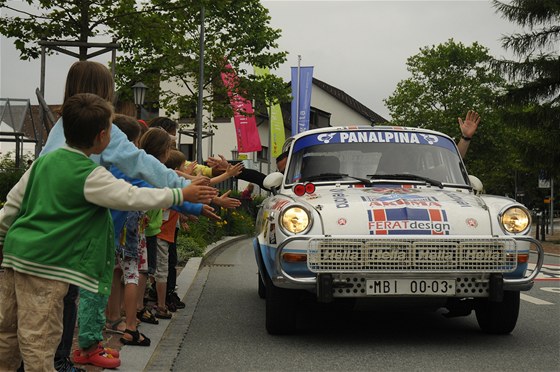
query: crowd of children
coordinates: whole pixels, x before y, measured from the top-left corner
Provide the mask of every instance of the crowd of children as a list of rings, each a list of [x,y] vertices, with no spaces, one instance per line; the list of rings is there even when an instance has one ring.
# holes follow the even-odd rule
[[[9,193],[5,204],[0,213],[0,370],[47,371],[80,371],[74,364],[88,364],[104,368],[120,367],[119,352],[103,345],[103,331],[119,333],[122,344],[134,346],[150,346],[150,338],[138,329],[142,321],[158,325],[159,319],[170,319],[173,312],[186,306],[176,294],[177,235],[186,218],[201,215],[215,219],[220,218],[209,204],[230,208],[238,207],[240,202],[226,194],[220,196],[212,185],[240,173],[242,165],[231,166],[221,159],[213,159],[219,166],[211,168],[187,162],[183,153],[174,149],[177,123],[168,118],[155,118],[145,126],[130,116],[114,114],[112,105],[114,90],[112,76],[106,67],[96,62],[80,61],[73,65],[68,74],[60,119],[53,128],[41,155]],[[155,294],[155,307],[146,306],[145,293]],[[78,324],[78,348],[71,352],[73,335]]]

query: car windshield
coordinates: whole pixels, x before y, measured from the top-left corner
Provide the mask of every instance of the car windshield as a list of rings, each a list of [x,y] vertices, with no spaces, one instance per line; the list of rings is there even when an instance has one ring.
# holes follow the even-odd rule
[[[387,180],[426,182],[440,187],[444,184],[468,185],[466,173],[454,143],[448,138],[434,134],[400,131],[381,131],[366,130],[358,131],[323,133],[301,137],[294,143],[292,155],[286,176],[286,184],[309,181],[318,182],[357,182]]]

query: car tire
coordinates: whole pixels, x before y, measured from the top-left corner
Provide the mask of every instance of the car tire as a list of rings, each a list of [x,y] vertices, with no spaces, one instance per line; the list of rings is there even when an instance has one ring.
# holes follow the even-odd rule
[[[291,334],[296,331],[297,303],[297,291],[276,287],[270,281],[266,286],[266,328],[268,333],[272,335],[280,335]]]
[[[504,291],[503,300],[500,302],[493,302],[486,299],[479,301],[475,308],[476,317],[479,325],[483,332],[491,334],[508,334],[512,332],[515,327],[518,318],[520,303],[520,291]]]

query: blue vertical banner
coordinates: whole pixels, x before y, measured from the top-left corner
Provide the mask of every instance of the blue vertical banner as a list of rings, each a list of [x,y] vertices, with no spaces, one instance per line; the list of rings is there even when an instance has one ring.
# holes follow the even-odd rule
[[[291,119],[292,135],[293,135],[309,130],[310,111],[313,71],[313,66],[308,66],[306,67],[291,67],[291,74],[292,94],[293,98],[291,106]]]

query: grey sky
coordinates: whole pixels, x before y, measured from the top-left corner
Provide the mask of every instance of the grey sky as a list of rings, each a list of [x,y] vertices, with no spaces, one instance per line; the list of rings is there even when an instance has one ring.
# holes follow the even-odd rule
[[[512,56],[501,48],[499,37],[519,30],[518,26],[504,20],[494,10],[489,1],[315,1],[262,0],[263,5],[270,10],[272,27],[283,29],[278,47],[289,52],[288,61],[277,70],[272,72],[289,81],[289,67],[297,65],[297,56],[302,55],[302,65],[313,65],[315,77],[342,90],[382,116],[390,118],[383,101],[393,92],[398,82],[409,77],[405,64],[408,57],[418,53],[421,47],[443,43],[450,38],[468,45],[476,41],[490,49],[490,54],[497,57]],[[39,63],[20,61],[10,39],[1,38],[0,43],[0,97],[29,98],[35,103],[34,89],[39,85]],[[66,72],[75,59],[65,56],[53,56],[47,60],[47,77],[46,98],[49,103],[61,103]],[[106,64],[110,54],[95,59]]]

